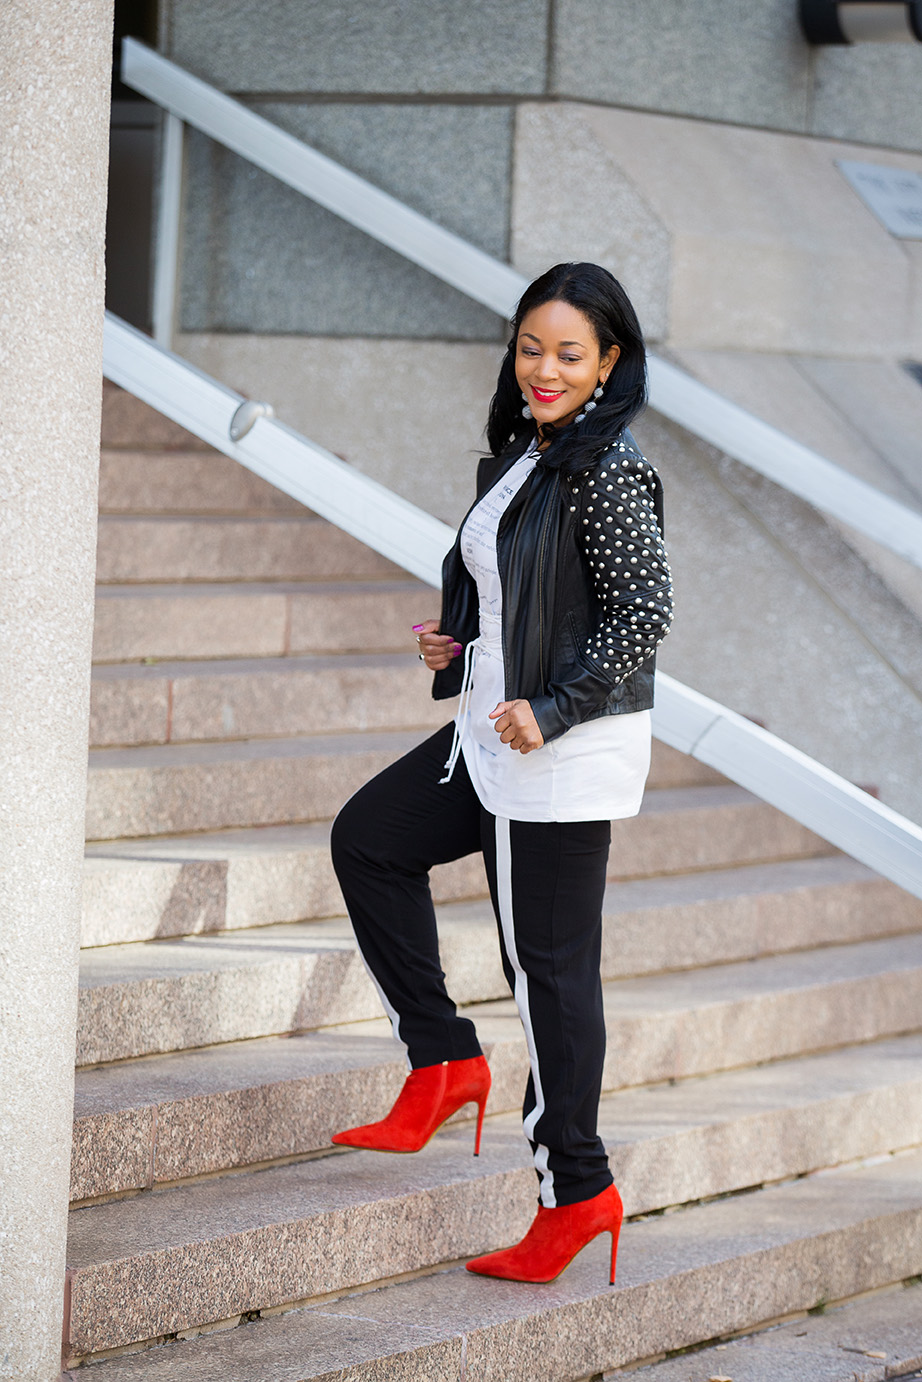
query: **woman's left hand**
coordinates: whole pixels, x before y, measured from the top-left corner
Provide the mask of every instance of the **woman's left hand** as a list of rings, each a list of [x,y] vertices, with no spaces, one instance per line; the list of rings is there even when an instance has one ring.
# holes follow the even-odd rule
[[[526,753],[539,748],[545,743],[528,699],[520,699],[507,702],[500,702],[488,718],[496,721],[494,728],[500,735],[501,741],[515,750]]]

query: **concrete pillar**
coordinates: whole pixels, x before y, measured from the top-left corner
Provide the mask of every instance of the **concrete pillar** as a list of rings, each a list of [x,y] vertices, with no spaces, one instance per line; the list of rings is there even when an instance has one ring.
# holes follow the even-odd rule
[[[113,0],[5,0],[0,9],[0,882],[0,1379],[47,1382],[60,1376],[74,1059],[98,464],[104,264],[103,258]]]

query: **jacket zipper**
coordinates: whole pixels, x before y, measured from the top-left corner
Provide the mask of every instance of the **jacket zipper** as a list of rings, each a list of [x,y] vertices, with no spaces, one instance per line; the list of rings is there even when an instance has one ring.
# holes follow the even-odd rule
[[[547,507],[539,546],[537,595],[538,607],[538,647],[542,694],[546,694],[546,683],[544,657],[544,580],[546,557],[547,536],[553,509],[559,486],[559,472],[555,475],[552,491]]]

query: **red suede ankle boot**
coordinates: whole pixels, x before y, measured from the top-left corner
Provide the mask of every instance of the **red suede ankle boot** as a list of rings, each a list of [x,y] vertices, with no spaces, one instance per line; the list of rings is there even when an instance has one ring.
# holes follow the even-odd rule
[[[474,1155],[479,1155],[481,1135],[486,1102],[491,1083],[491,1075],[485,1058],[481,1055],[475,1058],[445,1062],[412,1070],[389,1114],[382,1120],[334,1134],[331,1141],[337,1144],[396,1153],[407,1153],[419,1151],[447,1119],[466,1103],[477,1102],[478,1110]]]
[[[592,1199],[571,1205],[552,1208],[539,1207],[536,1217],[524,1238],[515,1246],[474,1259],[466,1264],[468,1270],[475,1273],[523,1282],[546,1283],[556,1278],[584,1246],[601,1233],[610,1232],[612,1237],[610,1284],[614,1285],[617,1248],[623,1213],[622,1201],[615,1186],[611,1185]]]

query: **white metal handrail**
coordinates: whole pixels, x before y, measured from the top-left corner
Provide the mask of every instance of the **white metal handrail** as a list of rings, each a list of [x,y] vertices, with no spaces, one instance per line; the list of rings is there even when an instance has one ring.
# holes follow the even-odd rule
[[[441,562],[454,537],[452,529],[271,417],[258,417],[241,441],[231,441],[230,430],[242,398],[111,314],[107,313],[104,337],[104,375],[435,588],[440,586]],[[653,730],[662,741],[712,766],[916,896],[922,898],[922,829],[773,735],[664,674],[659,674]]]
[[[128,38],[123,43],[122,80],[169,111],[165,137],[154,308],[155,338],[171,345],[177,264],[182,167],[181,128],[175,121],[185,121],[462,292],[507,318],[528,282],[524,276],[425,217],[136,40]],[[710,444],[922,568],[922,516],[743,409],[673,365],[651,354],[649,360],[651,403],[655,409]]]
[[[455,537],[451,528],[273,418],[260,417],[239,442],[231,440],[230,427],[244,398],[161,346],[110,312],[106,314],[102,368],[105,376],[364,543],[426,582],[439,586],[441,561]]]

